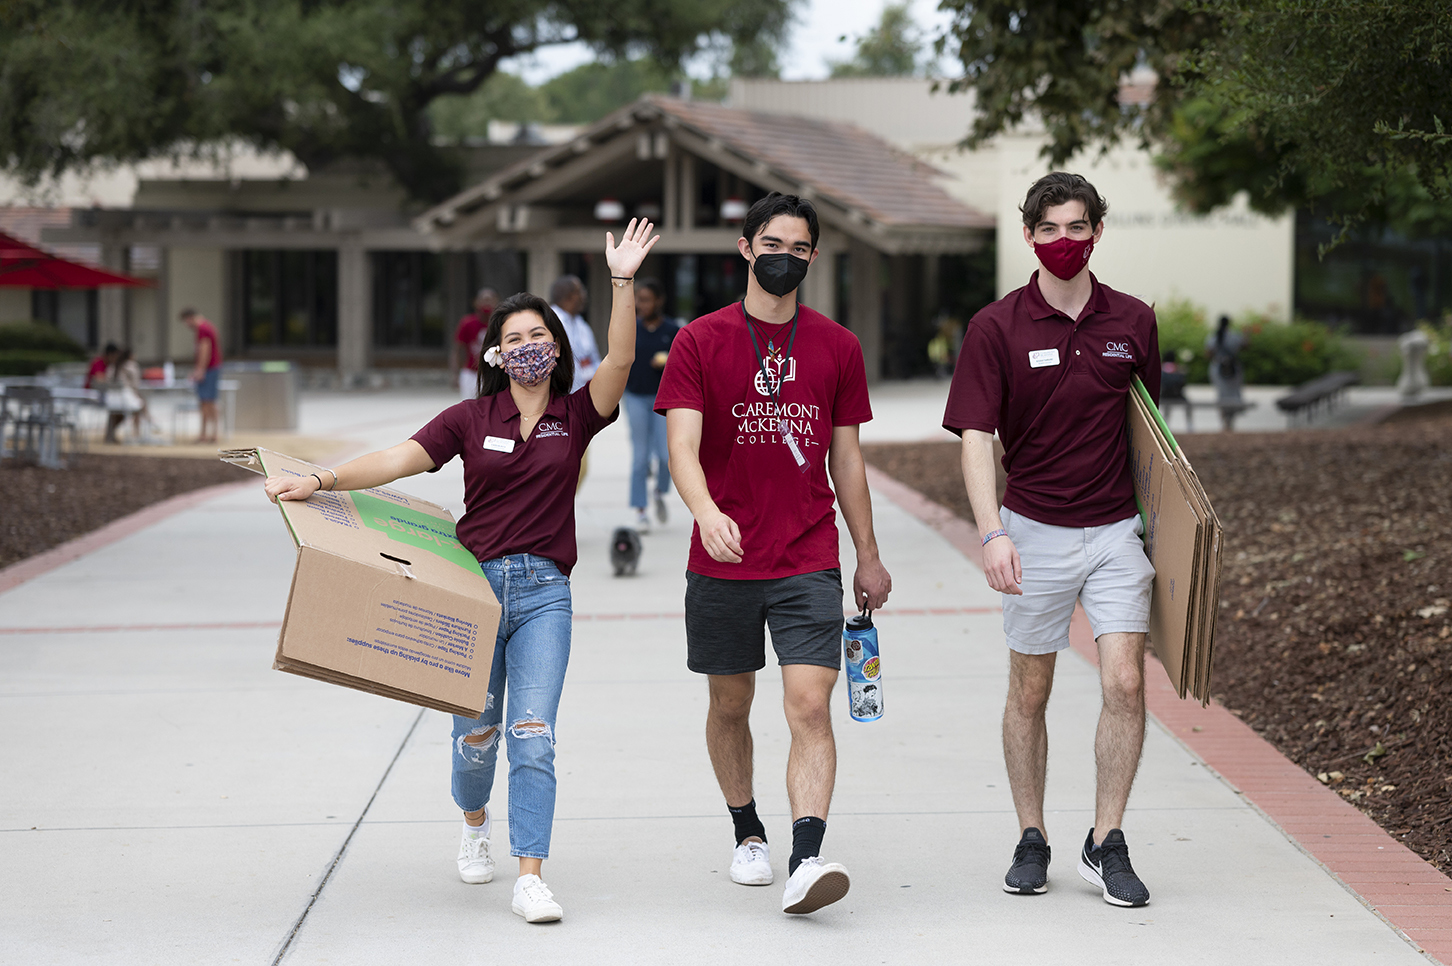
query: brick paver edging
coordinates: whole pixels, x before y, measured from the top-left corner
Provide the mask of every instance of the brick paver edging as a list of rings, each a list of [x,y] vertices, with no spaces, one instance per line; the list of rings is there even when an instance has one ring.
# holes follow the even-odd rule
[[[1385,832],[1370,819],[1288,759],[1218,702],[1204,707],[1178,697],[1158,661],[1150,655],[1145,698],[1148,709],[1161,725],[1292,841],[1416,947],[1440,963],[1452,964],[1452,880]],[[976,527],[904,484],[869,466],[867,479],[873,489],[936,530],[981,570],[983,557]],[[1072,649],[1097,666],[1097,649],[1083,608],[1077,608],[1070,632]]]
[[[0,594],[182,511],[233,490],[256,486],[256,480],[243,480],[238,482],[213,485],[174,496],[112,521],[102,527],[0,570]]]

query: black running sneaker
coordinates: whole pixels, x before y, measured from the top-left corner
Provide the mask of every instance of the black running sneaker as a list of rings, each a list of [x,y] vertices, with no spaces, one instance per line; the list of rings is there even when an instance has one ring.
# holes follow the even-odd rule
[[[1149,891],[1133,870],[1130,861],[1128,848],[1121,830],[1112,828],[1100,846],[1095,847],[1093,841],[1093,829],[1091,829],[1082,850],[1078,869],[1085,880],[1101,888],[1105,902],[1124,907],[1138,907],[1149,903]]]
[[[1011,867],[1004,879],[1004,891],[1023,895],[1042,894],[1047,890],[1047,870],[1051,855],[1050,847],[1037,828],[1030,827],[1025,830],[1015,850]]]

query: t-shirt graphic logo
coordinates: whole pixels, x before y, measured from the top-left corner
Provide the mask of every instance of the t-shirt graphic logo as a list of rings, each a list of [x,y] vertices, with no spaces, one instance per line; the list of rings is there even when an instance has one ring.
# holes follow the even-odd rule
[[[754,378],[754,387],[760,396],[771,396],[779,390],[782,383],[795,381],[796,358],[787,360],[783,371],[782,350],[769,347],[764,361],[766,370],[758,369]]]

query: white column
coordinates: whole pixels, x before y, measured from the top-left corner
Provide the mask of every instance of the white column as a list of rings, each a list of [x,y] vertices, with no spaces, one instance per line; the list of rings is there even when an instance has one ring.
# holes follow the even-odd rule
[[[561,262],[558,249],[550,242],[536,242],[527,249],[527,276],[529,292],[542,298],[548,299],[549,287],[561,273]]]
[[[127,289],[119,286],[109,286],[98,289],[98,343],[102,345],[113,342],[121,346],[127,346],[132,342],[127,315]],[[101,247],[101,262],[104,267],[114,272],[123,273],[127,271],[126,248],[113,235],[103,236]]]
[[[344,386],[354,385],[371,365],[372,332],[370,267],[368,253],[357,237],[345,239],[338,249],[338,289],[337,366]]]

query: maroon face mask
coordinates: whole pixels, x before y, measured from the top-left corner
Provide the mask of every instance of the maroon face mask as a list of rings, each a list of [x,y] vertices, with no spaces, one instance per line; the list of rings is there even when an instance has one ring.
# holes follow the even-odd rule
[[[1072,279],[1086,266],[1093,249],[1093,237],[1074,241],[1066,236],[1046,244],[1034,243],[1034,251],[1043,265],[1051,274],[1065,281]]]

